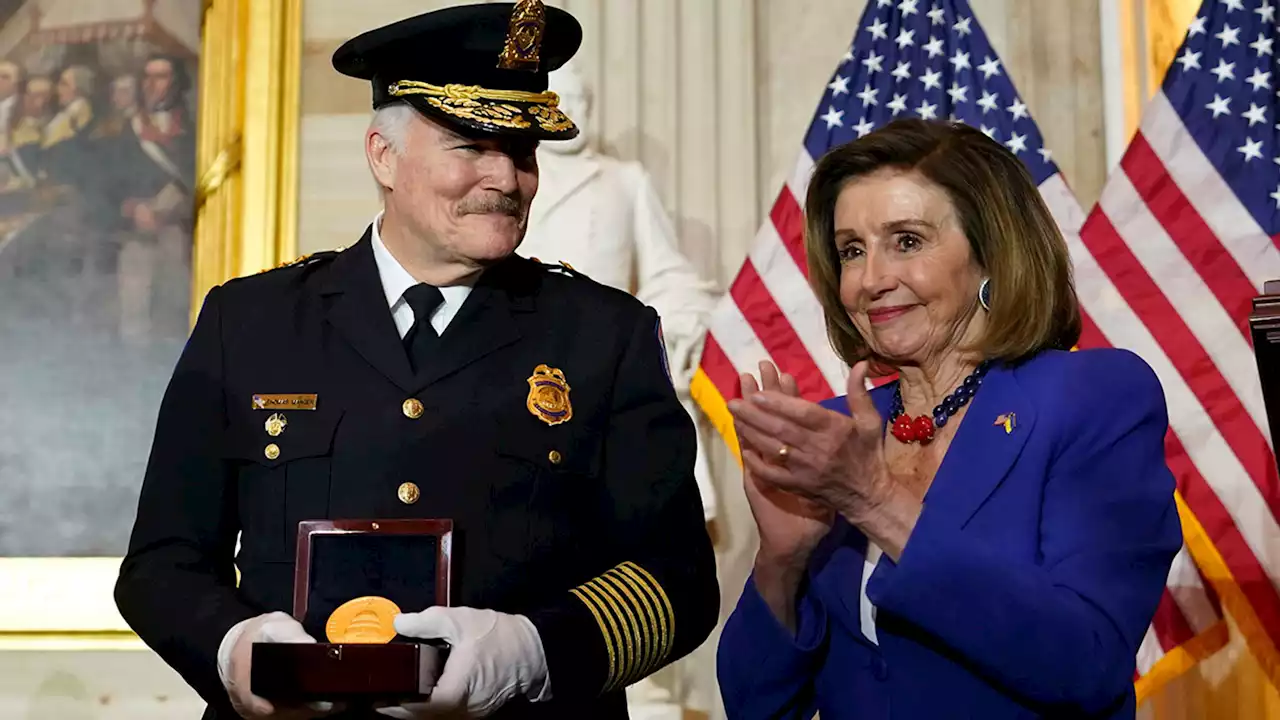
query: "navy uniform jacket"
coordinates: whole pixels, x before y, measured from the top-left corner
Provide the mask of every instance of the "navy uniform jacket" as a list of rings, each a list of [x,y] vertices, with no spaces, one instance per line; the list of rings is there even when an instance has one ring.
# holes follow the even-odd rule
[[[226,631],[240,621],[271,610],[292,611],[296,523],[310,519],[452,518],[455,524],[452,604],[526,614],[539,630],[547,659],[553,699],[545,703],[513,702],[500,718],[626,717],[624,687],[698,647],[716,623],[719,599],[714,560],[693,475],[695,433],[669,382],[655,312],[623,292],[515,255],[486,271],[442,336],[438,356],[415,377],[392,320],[367,234],[357,245],[216,287],[209,294],[163,400],[131,540],[116,587],[116,602],[131,628],[210,703],[205,718],[235,718],[216,671],[216,651]],[[528,409],[529,378],[541,364],[562,371],[572,407],[572,419],[553,427]],[[268,412],[253,409],[252,396],[265,393],[315,393],[316,410],[285,413],[288,425],[278,437],[267,434]],[[405,481],[421,488],[416,502],[401,500]],[[232,559],[238,532],[241,554]]]

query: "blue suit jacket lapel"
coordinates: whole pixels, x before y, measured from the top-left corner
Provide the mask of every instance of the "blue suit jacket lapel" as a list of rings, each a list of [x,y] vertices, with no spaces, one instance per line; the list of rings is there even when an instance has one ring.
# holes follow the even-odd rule
[[[961,529],[1003,480],[1019,455],[1036,421],[1034,408],[1019,386],[1012,371],[997,365],[990,370],[969,408],[926,495],[923,519]],[[862,633],[860,619],[860,587],[868,539],[857,529],[839,518],[828,545],[816,552],[832,553],[839,546],[857,556],[856,565],[838,578],[827,578],[844,607],[839,619],[866,645],[875,647]],[[891,385],[871,395],[884,427],[889,423],[888,412],[893,393]],[[827,408],[848,414],[846,399],[841,397],[823,403]],[[872,574],[878,574],[894,563],[883,555]],[[1014,415],[1008,430],[995,420],[1001,415]]]
[[[996,365],[989,372],[972,400],[925,498],[923,519],[927,516],[930,522],[944,522],[958,529],[964,527],[988,497],[1001,484],[1020,453],[1036,421],[1035,409],[1020,387],[1012,370]],[[1001,422],[1001,418],[1012,416],[1008,428]]]

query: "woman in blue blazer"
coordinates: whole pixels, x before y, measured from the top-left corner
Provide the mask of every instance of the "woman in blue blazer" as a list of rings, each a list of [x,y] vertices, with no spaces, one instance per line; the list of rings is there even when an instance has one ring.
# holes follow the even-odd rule
[[[816,404],[800,399],[794,380],[763,363],[760,382],[743,375],[743,399],[731,402],[745,470],[745,487],[761,539],[754,569],[722,634],[718,650],[718,683],[730,718],[984,718],[1080,717],[1133,718],[1135,657],[1182,537],[1163,446],[1168,420],[1161,385],[1144,361],[1124,350],[1071,351],[1082,326],[1065,242],[1023,164],[998,143],[968,127],[904,119],[830,152],[815,167],[806,199],[806,246],[811,281],[824,307],[830,340],[852,369],[846,395]],[[897,380],[867,392],[868,368],[897,373]]]

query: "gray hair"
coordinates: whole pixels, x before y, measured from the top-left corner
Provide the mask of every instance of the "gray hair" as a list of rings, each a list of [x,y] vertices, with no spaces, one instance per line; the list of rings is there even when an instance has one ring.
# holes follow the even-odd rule
[[[415,109],[404,103],[394,103],[382,107],[375,111],[370,124],[370,129],[375,130],[386,139],[393,152],[397,155],[403,155],[406,151],[408,128]]]

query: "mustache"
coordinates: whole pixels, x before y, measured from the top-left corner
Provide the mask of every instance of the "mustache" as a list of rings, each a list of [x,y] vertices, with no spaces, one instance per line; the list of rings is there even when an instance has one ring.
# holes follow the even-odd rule
[[[501,195],[489,196],[464,202],[459,205],[459,214],[504,214],[516,217],[522,216],[522,203],[518,193],[513,195]]]

